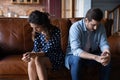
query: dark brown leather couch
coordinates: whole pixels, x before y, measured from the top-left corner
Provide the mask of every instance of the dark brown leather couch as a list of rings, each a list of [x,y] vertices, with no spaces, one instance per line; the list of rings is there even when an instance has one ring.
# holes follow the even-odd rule
[[[21,59],[23,53],[32,50],[33,44],[31,37],[31,33],[32,29],[27,21],[27,19],[19,18],[0,18],[0,79],[3,78],[7,78],[19,80],[28,79],[27,70],[27,63],[24,63]],[[61,41],[63,52],[65,53],[67,45],[68,35],[68,31],[72,23],[82,18],[78,18],[76,19],[51,19],[52,24],[53,24],[60,28],[61,32]],[[50,70],[48,70],[48,75],[49,79],[56,80],[71,80],[70,76],[70,72],[64,67],[59,70],[54,72]],[[97,67],[93,68],[90,69],[86,67],[83,71],[84,75],[83,76],[84,80],[98,80],[98,74]],[[114,38],[110,39],[110,43],[112,46],[112,54],[113,56],[115,51],[116,55],[118,55],[120,52],[119,48],[114,48],[113,46],[117,47],[120,45],[119,43],[118,45],[119,41],[116,42]],[[116,57],[118,58],[118,59],[114,59],[114,62],[112,66],[114,66],[114,63],[116,63],[115,69],[119,69],[120,65],[119,62],[119,56]],[[111,25],[107,26],[109,20],[104,19],[103,22],[105,25],[106,29],[110,27],[111,27]],[[114,76],[110,79],[113,80],[116,75],[117,77],[116,72],[120,73],[120,70],[112,70],[113,73],[112,74],[114,73]]]
[[[120,74],[119,76],[120,72],[120,34],[116,33],[114,34],[108,38],[109,44],[110,42],[111,52],[112,56],[111,61],[112,65],[111,63],[111,73],[110,80],[120,80]],[[119,33],[120,33],[120,32],[119,31]]]

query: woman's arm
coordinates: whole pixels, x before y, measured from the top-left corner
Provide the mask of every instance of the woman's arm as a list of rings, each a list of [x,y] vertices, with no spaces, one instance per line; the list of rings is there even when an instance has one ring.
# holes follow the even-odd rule
[[[22,60],[25,62],[30,62],[31,58],[35,58],[37,56],[44,56],[46,55],[42,52],[37,52],[31,51],[33,52],[27,52],[23,54]]]

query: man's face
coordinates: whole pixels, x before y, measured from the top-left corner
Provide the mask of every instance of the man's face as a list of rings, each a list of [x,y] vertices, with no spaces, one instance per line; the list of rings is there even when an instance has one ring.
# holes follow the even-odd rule
[[[87,29],[91,31],[95,31],[97,29],[100,22],[97,21],[93,19],[90,21],[87,19],[86,20],[86,25]]]

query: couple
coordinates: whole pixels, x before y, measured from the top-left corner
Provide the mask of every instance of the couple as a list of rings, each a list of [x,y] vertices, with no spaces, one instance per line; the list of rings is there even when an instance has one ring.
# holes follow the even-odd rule
[[[98,63],[101,67],[101,75],[100,80],[109,80],[110,67],[110,63],[111,55],[109,50],[109,46],[107,40],[106,34],[104,26],[100,23],[103,17],[103,15],[102,11],[98,8],[94,8],[89,10],[86,15],[83,19],[74,23],[71,27],[69,31],[69,36],[68,45],[65,58],[65,66],[70,70],[71,74],[72,80],[81,80],[80,77],[80,72],[84,64],[93,64],[98,65]],[[47,75],[47,68],[49,68],[53,70],[57,70],[62,66],[64,65],[64,55],[61,48],[61,41],[60,30],[56,27],[52,25],[51,25],[50,21],[48,17],[49,16],[44,13],[36,10],[29,15],[29,19],[28,20],[30,24],[33,29],[32,36],[32,38],[34,42],[34,46],[33,51],[24,53],[23,56],[22,60],[26,62],[28,62],[28,70],[29,80],[38,80],[36,79],[43,80],[48,80]],[[87,65],[90,66],[92,65]]]

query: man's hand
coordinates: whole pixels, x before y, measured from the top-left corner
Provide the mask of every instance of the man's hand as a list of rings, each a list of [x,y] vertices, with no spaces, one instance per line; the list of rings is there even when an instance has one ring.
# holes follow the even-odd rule
[[[102,64],[103,61],[104,63],[104,60],[102,60],[106,57],[104,56],[100,56],[96,55],[95,57],[95,61],[96,61]]]
[[[100,56],[96,55],[95,58],[96,61],[100,63],[104,66],[108,65],[111,59],[111,57],[110,53],[106,52],[103,52]]]
[[[104,66],[108,65],[111,59],[111,54],[108,52],[106,51],[104,52],[100,55],[105,57],[101,60],[103,61],[100,63]]]

